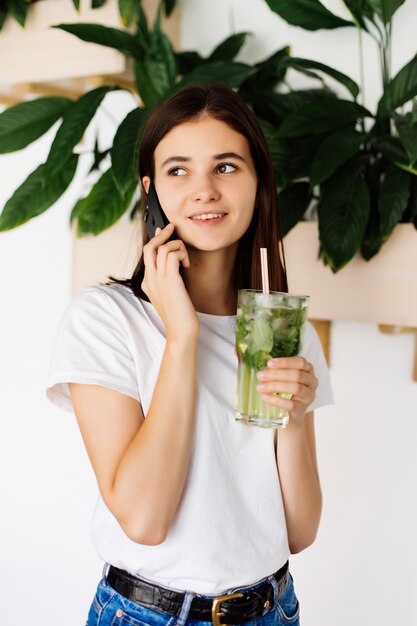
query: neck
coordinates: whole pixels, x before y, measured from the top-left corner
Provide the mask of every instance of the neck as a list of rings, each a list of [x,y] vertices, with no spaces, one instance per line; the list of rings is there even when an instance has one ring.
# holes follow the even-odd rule
[[[233,271],[236,259],[237,247],[233,249],[221,250],[210,252],[195,250],[188,248],[191,263],[190,268],[184,268],[182,272],[184,282],[191,300],[195,308],[199,312],[215,315],[236,315],[237,295],[233,282]]]

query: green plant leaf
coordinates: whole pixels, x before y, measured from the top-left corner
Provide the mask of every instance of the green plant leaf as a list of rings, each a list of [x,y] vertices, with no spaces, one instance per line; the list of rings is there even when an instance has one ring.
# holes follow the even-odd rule
[[[346,87],[355,99],[359,93],[359,88],[356,82],[341,72],[324,64],[312,60],[294,57],[288,57],[282,61],[282,65],[299,71],[310,70],[317,70],[331,77]]]
[[[176,5],[176,0],[163,0],[165,12],[166,16],[169,17],[174,9]]]
[[[360,147],[366,137],[366,134],[361,134],[350,128],[346,128],[335,132],[327,136],[320,146],[314,158],[311,169],[310,176],[310,184],[312,187],[321,183],[328,178],[343,164],[349,159],[358,153]]]
[[[68,107],[65,112],[62,123],[58,130],[51,146],[45,166],[45,172],[48,177],[60,169],[70,157],[74,148],[80,140],[106,94],[113,90],[120,89],[117,87],[111,87],[103,86],[86,93]]]
[[[78,13],[80,10],[80,0],[72,0],[74,6]]]
[[[412,123],[417,123],[417,97],[413,99],[413,101],[411,113],[412,119]]]
[[[100,166],[102,162],[110,152],[110,148],[103,151],[100,151],[98,143],[98,137],[96,137],[93,153],[94,155],[94,160],[89,172],[90,173],[94,171],[100,171]]]
[[[11,152],[22,149],[43,135],[64,113],[72,101],[66,98],[54,97],[45,97],[34,100],[20,103],[5,110],[0,116],[0,154]]]
[[[182,51],[184,52],[175,53],[175,57],[178,70],[178,74],[182,75],[186,74],[199,65],[203,64],[207,61],[202,57],[195,51]]]
[[[376,255],[380,249],[383,243],[382,237],[380,231],[380,217],[377,205],[374,198],[371,197],[371,206],[369,218],[363,239],[361,243],[360,252],[363,258],[368,261]]]
[[[160,97],[164,97],[170,92],[174,85],[177,73],[175,58],[171,42],[165,33],[161,29],[159,17],[158,13],[151,36],[151,46],[148,54],[144,61],[147,68],[147,72],[152,81],[154,87]]]
[[[252,93],[256,90],[260,90],[265,89],[271,92],[277,84],[284,80],[288,68],[283,66],[282,61],[288,57],[290,53],[290,47],[287,46],[277,51],[267,58],[255,64],[250,75],[241,85],[246,95]]]
[[[391,21],[392,17],[397,10],[406,0],[368,0],[369,3],[384,23],[387,23]]]
[[[371,141],[373,148],[379,152],[388,160],[395,164],[407,164],[408,160],[408,156],[401,142],[398,138],[386,135],[387,136],[379,136],[373,137]]]
[[[24,0],[14,0],[11,2],[9,1],[7,5],[9,13],[22,27],[25,26],[28,8],[28,3]]]
[[[412,116],[410,113],[403,117],[401,116],[395,116],[395,125],[400,139],[409,157],[411,166],[417,162],[417,124],[412,124]]]
[[[150,113],[149,109],[141,108],[137,108],[130,112],[120,125],[115,135],[111,151],[112,165],[112,169],[115,181],[121,195],[125,195],[133,184],[137,184],[138,180],[138,152],[140,139],[144,125]]]
[[[108,228],[117,221],[128,208],[132,198],[134,190],[134,185],[124,197],[120,194],[116,185],[113,174],[110,167],[101,177],[93,187],[87,197],[82,199],[77,206],[77,235],[92,234],[97,235]]]
[[[359,172],[353,171],[348,167],[343,171],[339,170],[323,187],[322,196],[318,204],[319,226],[319,236],[325,256],[333,272],[340,270],[350,261],[359,248],[367,225],[370,208],[370,198],[368,186]]]
[[[2,30],[7,14],[5,9],[4,7],[0,5],[0,31]]]
[[[278,196],[278,210],[280,217],[284,236],[302,219],[310,203],[311,197],[308,183],[304,182],[299,182],[288,187],[281,191]]]
[[[359,119],[372,116],[370,112],[363,107],[354,102],[338,99],[324,99],[320,102],[314,102],[304,109],[299,109],[290,114],[279,128],[279,134],[282,136],[301,136],[307,134],[316,134],[338,129],[349,124],[353,124]]]
[[[286,168],[290,155],[288,144],[287,140],[282,138],[278,137],[275,128],[268,122],[258,117],[257,120],[261,127],[264,134],[272,161],[275,173],[277,185],[283,187],[288,184],[289,180],[286,174]]]
[[[387,136],[382,136],[380,137],[376,137],[372,139],[372,146],[380,152],[383,157],[398,167],[415,175],[417,175],[417,170],[410,165],[408,156],[401,142],[397,137]]]
[[[208,58],[208,61],[212,62],[221,61],[232,61],[236,56],[239,52],[245,42],[246,39],[249,34],[248,32],[241,32],[232,35],[218,45],[213,51]]]
[[[136,8],[134,0],[118,0],[119,11],[122,22],[125,27],[129,27],[132,24],[136,17]]]
[[[96,9],[101,7],[105,4],[106,0],[92,0],[92,2],[91,4],[93,9]]]
[[[78,155],[73,155],[67,162],[63,168],[50,177],[45,178],[44,164],[40,165],[35,171],[30,174],[14,193],[7,202],[0,216],[0,231],[4,231],[9,230],[21,225],[42,213],[57,201],[63,194],[73,179],[77,167],[78,159]]]
[[[150,74],[148,66],[145,62],[135,61],[134,66],[135,81],[138,93],[144,106],[148,108],[151,108],[157,105],[163,98],[154,85]]]
[[[410,187],[409,210],[409,216],[410,220],[414,225],[417,230],[417,178],[413,177],[410,181]]]
[[[417,53],[398,73],[390,82],[387,86],[383,95],[379,102],[377,114],[378,117],[388,117],[393,111],[413,98],[417,96]]]
[[[247,102],[251,104],[256,114],[266,119],[276,127],[280,125],[285,117],[291,112],[301,108],[309,107],[311,102],[320,102],[324,98],[335,98],[334,94],[328,90],[320,89],[313,89],[309,90],[301,90],[285,93],[273,92],[266,90],[257,90],[249,92],[245,90],[239,92]]]
[[[313,135],[298,137],[292,137],[287,139],[289,150],[289,156],[285,168],[285,173],[289,180],[296,180],[308,178],[310,174],[311,164],[317,151],[318,150],[326,135],[320,134],[322,135]]]
[[[342,19],[336,16],[326,9],[324,5],[317,0],[266,0],[269,7],[289,24],[300,27],[307,30],[330,29],[354,25],[353,23]]]
[[[400,220],[407,207],[410,191],[410,175],[393,165],[389,165],[386,172],[380,188],[379,201],[379,210],[381,222],[380,228],[382,237],[384,241],[388,238],[394,228]]]
[[[148,24],[147,17],[142,5],[141,0],[135,0],[137,14],[138,16],[137,22],[136,35],[140,42],[142,47],[146,50],[150,49],[151,43],[151,33],[149,29]]]
[[[351,13],[355,23],[357,27],[361,28],[367,31],[368,29],[365,19],[366,18],[373,22],[374,20],[374,12],[372,8],[369,3],[369,0],[344,0],[344,3],[348,9]]]
[[[98,24],[79,23],[77,24],[59,24],[52,27],[65,31],[75,36],[84,41],[93,43],[119,50],[123,55],[133,57],[138,59],[142,59],[144,54],[143,46],[137,38],[125,31],[105,26]]]
[[[248,65],[242,63],[217,61],[219,62],[207,63],[197,67],[189,73],[185,75],[179,83],[174,88],[179,89],[187,85],[202,83],[221,83],[231,88],[239,87],[244,80],[252,73],[253,69]]]

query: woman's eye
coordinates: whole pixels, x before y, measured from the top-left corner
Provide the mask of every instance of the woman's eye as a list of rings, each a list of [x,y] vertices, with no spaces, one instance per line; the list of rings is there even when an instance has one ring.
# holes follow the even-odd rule
[[[169,170],[168,174],[172,176],[184,176],[185,174],[186,173],[184,168],[180,167],[176,167]]]
[[[234,172],[237,168],[233,165],[228,163],[223,163],[218,166],[218,171],[223,174],[223,173],[226,174]]]

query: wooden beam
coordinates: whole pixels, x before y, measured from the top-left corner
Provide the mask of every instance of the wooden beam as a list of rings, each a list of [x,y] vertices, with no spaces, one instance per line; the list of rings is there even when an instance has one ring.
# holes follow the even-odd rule
[[[328,366],[330,367],[330,339],[331,325],[331,321],[323,320],[310,320],[318,334],[323,350],[326,360]]]
[[[414,333],[415,338],[414,353],[413,376],[413,380],[417,383],[417,327],[402,326],[394,325],[389,325],[380,324],[378,327],[380,331],[385,334],[395,334]]]
[[[23,95],[32,94],[39,96],[58,96],[73,99],[78,99],[87,90],[85,81],[77,80],[67,81],[69,86],[64,86],[54,83],[47,83],[43,82],[35,83],[31,83],[16,85],[16,87]]]
[[[13,106],[20,103],[24,100],[21,95],[12,90],[13,91],[5,92],[0,92],[0,104],[4,105],[7,107]]]

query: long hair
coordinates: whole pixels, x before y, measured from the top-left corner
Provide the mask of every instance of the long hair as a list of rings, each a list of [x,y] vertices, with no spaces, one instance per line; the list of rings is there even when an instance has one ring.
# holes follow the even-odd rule
[[[285,261],[282,239],[282,230],[278,214],[275,175],[265,138],[255,116],[240,96],[230,89],[221,85],[196,85],[183,88],[169,97],[158,106],[148,120],[142,135],[139,150],[139,177],[148,176],[154,181],[154,152],[160,141],[175,127],[183,123],[197,119],[204,114],[223,122],[247,139],[255,167],[258,183],[253,218],[247,230],[240,240],[233,275],[235,289],[246,288],[262,290],[260,247],[266,247],[268,251],[269,265],[269,282],[271,291],[288,292]],[[110,276],[107,284],[116,283],[128,286],[137,297],[148,300],[141,287],[145,270],[143,252],[130,279],[119,279]],[[144,224],[144,201],[146,194],[141,183],[143,246],[150,240]]]

